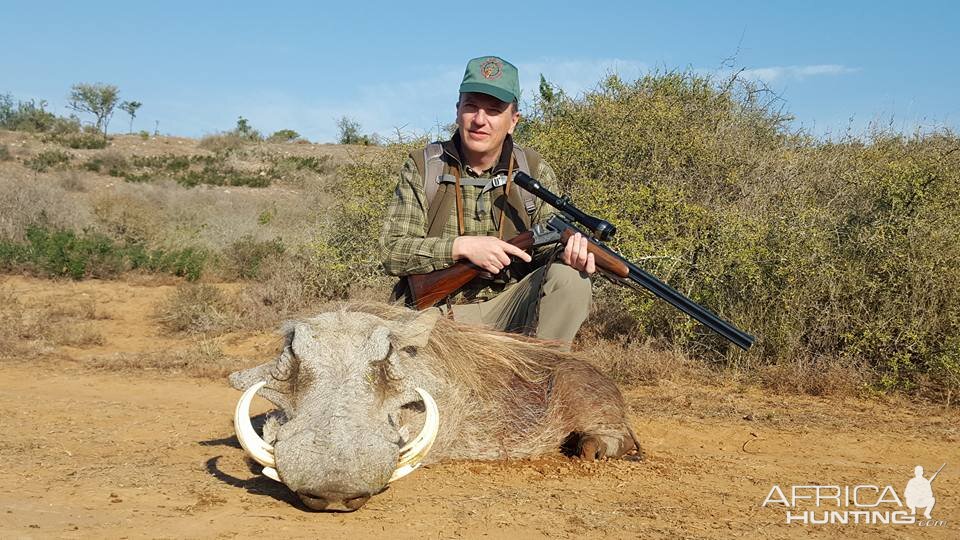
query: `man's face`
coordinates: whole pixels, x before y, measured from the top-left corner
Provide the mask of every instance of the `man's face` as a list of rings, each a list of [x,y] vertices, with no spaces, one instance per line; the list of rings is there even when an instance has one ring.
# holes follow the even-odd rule
[[[488,155],[498,152],[508,134],[512,134],[520,117],[519,112],[514,109],[510,103],[504,102],[492,96],[481,93],[462,93],[457,108],[457,122],[463,144],[470,153],[481,155]]]

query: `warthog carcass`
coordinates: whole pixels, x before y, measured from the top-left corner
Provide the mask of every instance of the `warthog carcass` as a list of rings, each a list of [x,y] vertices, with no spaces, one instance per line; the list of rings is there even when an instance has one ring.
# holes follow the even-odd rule
[[[500,459],[529,457],[566,448],[586,459],[639,454],[639,445],[629,425],[624,400],[614,383],[585,361],[538,343],[459,324],[441,316],[437,309],[420,312],[385,304],[353,304],[284,325],[284,349],[276,360],[229,376],[232,386],[245,391],[237,407],[235,422],[238,437],[249,455],[264,466],[264,474],[284,483],[312,510],[354,510],[421,464],[448,459]],[[263,440],[254,432],[249,415],[250,400],[257,392],[280,409],[266,418]]]

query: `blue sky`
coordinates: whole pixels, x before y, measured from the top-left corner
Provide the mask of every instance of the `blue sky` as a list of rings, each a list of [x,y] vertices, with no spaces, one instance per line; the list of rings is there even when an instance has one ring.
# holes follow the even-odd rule
[[[240,114],[265,133],[289,127],[315,141],[330,142],[336,138],[336,119],[346,114],[361,123],[364,132],[422,132],[452,121],[457,87],[468,58],[495,53],[519,66],[524,92],[535,91],[539,73],[574,95],[592,87],[609,71],[631,80],[652,69],[687,69],[719,74],[728,58],[749,77],[763,81],[782,96],[786,109],[797,117],[796,125],[821,135],[863,130],[870,121],[903,130],[960,125],[960,2],[774,2],[534,2],[512,3],[288,2],[0,2],[4,53],[0,58],[0,93],[47,100],[51,110],[66,115],[66,96],[73,83],[102,81],[118,85],[122,98],[144,102],[133,127],[152,131],[156,120],[162,133],[197,136],[232,128]],[[127,117],[117,113],[111,131],[126,131]]]

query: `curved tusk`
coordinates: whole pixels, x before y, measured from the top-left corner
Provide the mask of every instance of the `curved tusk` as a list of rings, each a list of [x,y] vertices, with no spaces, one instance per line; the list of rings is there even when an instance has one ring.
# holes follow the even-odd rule
[[[423,427],[419,434],[408,444],[401,448],[397,467],[388,483],[399,479],[409,474],[418,468],[421,462],[429,452],[436,439],[439,428],[439,412],[436,402],[428,392],[420,388],[416,388],[424,403],[426,412],[426,419]]]
[[[250,420],[250,407],[253,397],[259,389],[266,385],[266,381],[261,381],[248,388],[241,397],[235,410],[234,422],[236,435],[243,449],[257,462],[265,467],[275,469],[276,465],[272,446],[264,441],[255,431]]]
[[[411,465],[406,465],[400,466],[395,470],[390,479],[387,483],[391,483],[404,477],[411,473],[419,467],[420,463],[419,462]]]
[[[262,474],[267,477],[276,481],[281,482],[281,481],[275,468],[271,467],[264,467],[262,470]]]

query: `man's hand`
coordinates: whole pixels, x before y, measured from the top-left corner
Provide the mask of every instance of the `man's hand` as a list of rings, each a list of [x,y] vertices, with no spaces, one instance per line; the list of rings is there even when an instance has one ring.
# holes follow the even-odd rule
[[[592,274],[596,271],[594,255],[586,250],[589,240],[580,233],[576,233],[567,240],[562,259],[565,264],[577,270],[588,274]]]
[[[531,256],[524,251],[504,241],[492,236],[459,236],[453,241],[453,260],[467,259],[474,264],[493,274],[497,274],[502,269],[510,264],[510,256],[514,256],[526,262],[531,262]]]

